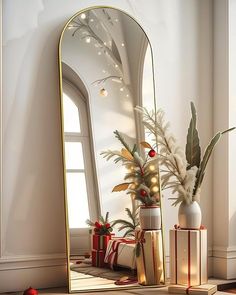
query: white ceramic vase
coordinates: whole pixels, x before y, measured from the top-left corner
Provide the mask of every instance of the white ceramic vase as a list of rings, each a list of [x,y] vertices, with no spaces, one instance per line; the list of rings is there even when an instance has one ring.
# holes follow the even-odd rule
[[[179,223],[180,228],[185,229],[199,229],[201,225],[202,218],[201,209],[197,201],[193,201],[192,203],[188,204],[186,202],[182,202],[179,207],[178,215]]]
[[[140,209],[139,214],[140,226],[142,230],[154,230],[161,229],[161,214],[160,207],[158,206],[141,206]]]

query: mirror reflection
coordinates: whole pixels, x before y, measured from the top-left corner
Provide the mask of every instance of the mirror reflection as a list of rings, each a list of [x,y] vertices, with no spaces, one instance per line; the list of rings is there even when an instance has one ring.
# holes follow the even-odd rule
[[[112,192],[113,187],[122,182],[127,167],[116,165],[113,161],[106,161],[101,154],[104,151],[122,149],[113,132],[118,129],[128,144],[132,146],[145,140],[145,133],[139,116],[135,113],[134,108],[138,105],[151,109],[155,109],[152,56],[150,45],[146,35],[136,21],[126,14],[116,9],[103,7],[88,9],[74,16],[67,24],[62,35],[60,45],[60,57],[64,143],[67,216],[68,216],[68,235],[69,281],[70,291],[77,291],[134,287],[138,287],[136,258],[135,253],[135,229],[139,224],[137,214],[138,202],[123,191]],[[120,240],[115,258],[111,256],[112,240]],[[126,228],[119,220],[127,220]]]

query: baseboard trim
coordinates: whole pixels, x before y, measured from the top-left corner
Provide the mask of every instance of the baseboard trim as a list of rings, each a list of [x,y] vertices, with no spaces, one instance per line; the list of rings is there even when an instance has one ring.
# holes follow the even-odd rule
[[[219,258],[232,259],[236,259],[236,247],[226,247],[218,246],[214,246],[213,249],[213,257]]]
[[[49,254],[51,255],[46,254],[33,256],[23,255],[16,256],[2,257],[0,259],[0,271],[8,270],[27,269],[44,267],[61,266],[65,266],[66,264],[66,256],[63,252],[58,254]]]
[[[46,254],[30,256],[29,255],[9,256],[5,256],[0,258],[0,292],[12,292],[23,291],[31,286],[38,289],[43,288],[59,287],[63,287],[67,286],[67,272],[66,253],[58,253],[56,254]]]

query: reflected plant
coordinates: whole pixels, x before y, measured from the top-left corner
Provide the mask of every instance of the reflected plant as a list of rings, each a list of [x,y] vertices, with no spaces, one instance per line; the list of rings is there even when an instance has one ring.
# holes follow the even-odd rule
[[[94,233],[100,235],[110,235],[113,230],[112,226],[109,221],[109,212],[107,212],[105,218],[102,216],[99,217],[98,221],[96,221],[94,222],[88,219],[87,218],[86,222],[89,226],[94,227]]]
[[[139,227],[138,211],[137,209],[133,209],[132,212],[129,208],[125,208],[125,210],[127,213],[129,220],[130,221],[123,219],[118,219],[112,222],[112,226],[120,225],[120,228],[119,226],[118,231],[126,230],[126,231],[123,235],[123,237],[130,236],[134,237],[135,235],[135,230],[138,225]]]
[[[116,130],[114,133],[116,137],[124,147],[120,151],[108,150],[101,153],[106,160],[114,159],[114,163],[120,163],[127,168],[127,172],[124,178],[125,182],[117,185],[113,188],[112,192],[117,192],[124,191],[131,196],[133,200],[139,201],[146,206],[150,206],[159,204],[159,197],[158,166],[157,156],[155,151],[149,143],[145,142],[141,142],[140,145],[143,149],[143,150],[148,149],[148,152],[144,152],[144,156],[142,157],[139,152],[136,144],[131,148],[127,143],[121,133]]]

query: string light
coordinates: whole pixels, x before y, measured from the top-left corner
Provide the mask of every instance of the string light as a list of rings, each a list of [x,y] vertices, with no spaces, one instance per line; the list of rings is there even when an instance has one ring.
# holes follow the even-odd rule
[[[121,46],[124,47],[126,45],[123,43],[121,43]]]
[[[157,178],[156,177],[152,177],[151,180],[152,183],[157,183]]]
[[[86,37],[85,39],[86,43],[90,43],[91,42],[91,38],[90,37]]]
[[[101,55],[102,54],[101,51],[98,51],[98,55]]]
[[[155,170],[155,166],[154,165],[150,165],[149,168],[150,171],[154,171]]]
[[[100,91],[100,95],[104,97],[106,97],[108,95],[108,91],[104,88],[103,87]]]
[[[158,192],[158,188],[159,187],[155,186],[153,187],[152,188],[152,192],[155,192],[153,193]]]
[[[86,14],[84,13],[82,13],[80,17],[81,19],[85,19],[86,18]]]
[[[122,88],[121,86],[120,91],[123,92],[124,90],[123,86]]]

